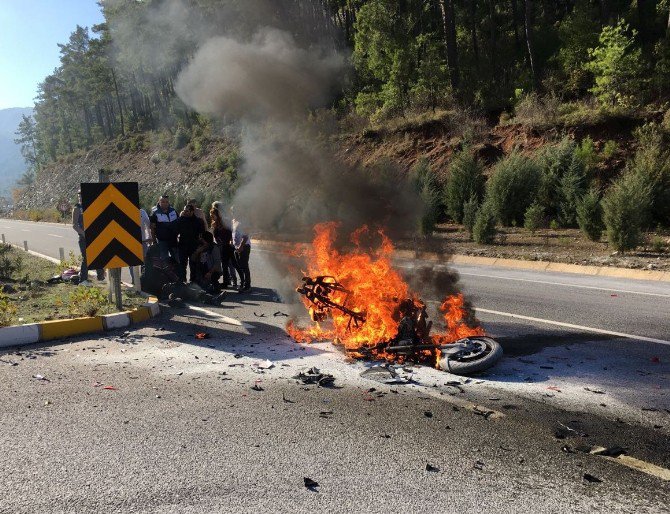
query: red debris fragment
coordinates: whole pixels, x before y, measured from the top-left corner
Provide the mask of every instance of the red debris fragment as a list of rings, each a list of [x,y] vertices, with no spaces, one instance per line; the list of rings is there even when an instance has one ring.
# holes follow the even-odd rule
[[[198,332],[195,334],[195,338],[199,340],[208,339],[210,336],[210,334],[205,332]]]
[[[550,390],[560,392],[562,391],[556,386],[548,386],[547,389]]]
[[[107,390],[111,390],[115,391],[119,390],[115,387],[110,385],[106,386],[104,386],[103,389]]]
[[[654,363],[660,363],[660,357],[656,356],[655,356],[651,358],[651,362]]]
[[[618,297],[618,295],[616,294],[612,294],[609,296],[614,297]]]

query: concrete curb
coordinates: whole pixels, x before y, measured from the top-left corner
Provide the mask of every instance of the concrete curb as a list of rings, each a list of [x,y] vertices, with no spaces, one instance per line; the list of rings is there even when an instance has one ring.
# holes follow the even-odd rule
[[[157,298],[150,296],[148,302],[134,310],[100,316],[71,319],[48,321],[37,323],[0,328],[0,348],[14,347],[65,338],[85,334],[107,331],[126,327],[149,319],[156,316],[160,313],[160,309]]]
[[[546,261],[532,261],[502,258],[462,255],[458,254],[450,255],[445,261],[443,256],[435,253],[418,253],[408,250],[396,250],[393,255],[398,258],[412,260],[417,259],[426,261],[470,265],[475,265],[528,270],[565,273],[651,281],[670,282],[670,271],[645,270],[604,266],[597,266],[561,263]],[[263,247],[272,245],[287,250],[295,250],[308,245],[305,243],[295,243],[277,242],[266,240],[254,240],[253,243]]]

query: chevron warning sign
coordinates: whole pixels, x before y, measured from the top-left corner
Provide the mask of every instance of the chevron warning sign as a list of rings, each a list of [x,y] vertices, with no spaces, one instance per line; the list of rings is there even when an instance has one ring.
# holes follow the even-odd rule
[[[86,245],[86,256],[89,269],[112,269],[140,265],[143,261],[143,250],[141,239],[138,184],[134,182],[119,182],[115,183],[81,183],[82,206]]]

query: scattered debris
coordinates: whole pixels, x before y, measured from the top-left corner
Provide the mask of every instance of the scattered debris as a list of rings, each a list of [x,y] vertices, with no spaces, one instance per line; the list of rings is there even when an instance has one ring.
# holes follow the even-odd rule
[[[119,390],[115,387],[110,385],[106,386],[104,386],[103,389],[106,390],[118,391]]]
[[[485,464],[481,460],[477,460],[473,465],[474,469],[481,470],[483,470]]]
[[[51,381],[42,375],[38,374],[34,375],[31,377],[39,381],[49,382]]]
[[[264,388],[263,388],[259,385],[256,383],[251,388],[252,390],[259,391],[264,391]]]
[[[283,402],[288,403],[295,403],[295,401],[291,400],[286,398],[285,393],[282,393]]]
[[[431,418],[433,417],[433,413],[430,411],[424,411],[424,416],[427,418]]]
[[[554,367],[552,366],[540,366],[540,369],[554,369]]]
[[[319,492],[318,489],[320,487],[319,483],[315,481],[308,477],[304,477],[304,487],[313,492]]]
[[[387,363],[387,364],[373,366],[360,373],[360,376],[366,378],[387,384],[408,384],[413,382],[412,368],[403,368]]]
[[[254,313],[253,311],[254,316],[259,317],[259,318],[266,317],[264,313],[259,314],[254,311]]]
[[[651,358],[651,362],[654,363],[660,363],[660,357],[656,356],[655,356]]]
[[[440,468],[432,465],[433,464],[427,463],[425,469],[426,471],[431,472],[440,472]]]
[[[583,480],[590,483],[602,483],[602,480],[588,473],[584,473],[583,476]]]
[[[321,373],[319,369],[314,366],[305,372],[300,372],[292,378],[299,380],[304,384],[316,384],[322,387],[332,387],[334,383],[335,379],[332,375],[323,373]]]
[[[549,386],[548,385],[547,390],[550,390],[558,392],[563,392],[556,386]]]
[[[595,389],[591,389],[587,387],[585,387],[584,390],[597,394],[606,394],[605,391]]]
[[[327,419],[330,419],[330,415],[331,416],[335,413],[332,411],[320,411],[319,416],[319,417]]]
[[[283,317],[289,317],[289,315],[280,311],[278,311],[273,314],[274,317],[282,316]]]
[[[210,338],[210,334],[206,332],[196,332],[195,337],[196,339],[201,340],[207,339]]]

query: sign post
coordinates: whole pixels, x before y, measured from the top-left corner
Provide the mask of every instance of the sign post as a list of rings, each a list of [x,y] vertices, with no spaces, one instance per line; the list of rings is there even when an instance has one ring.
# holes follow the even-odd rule
[[[86,246],[86,257],[89,269],[109,269],[110,288],[115,298],[117,309],[122,310],[121,281],[121,268],[135,266],[143,264],[143,251],[141,237],[138,184],[134,182],[122,182],[114,183],[103,182],[99,183],[81,183],[83,216]]]

